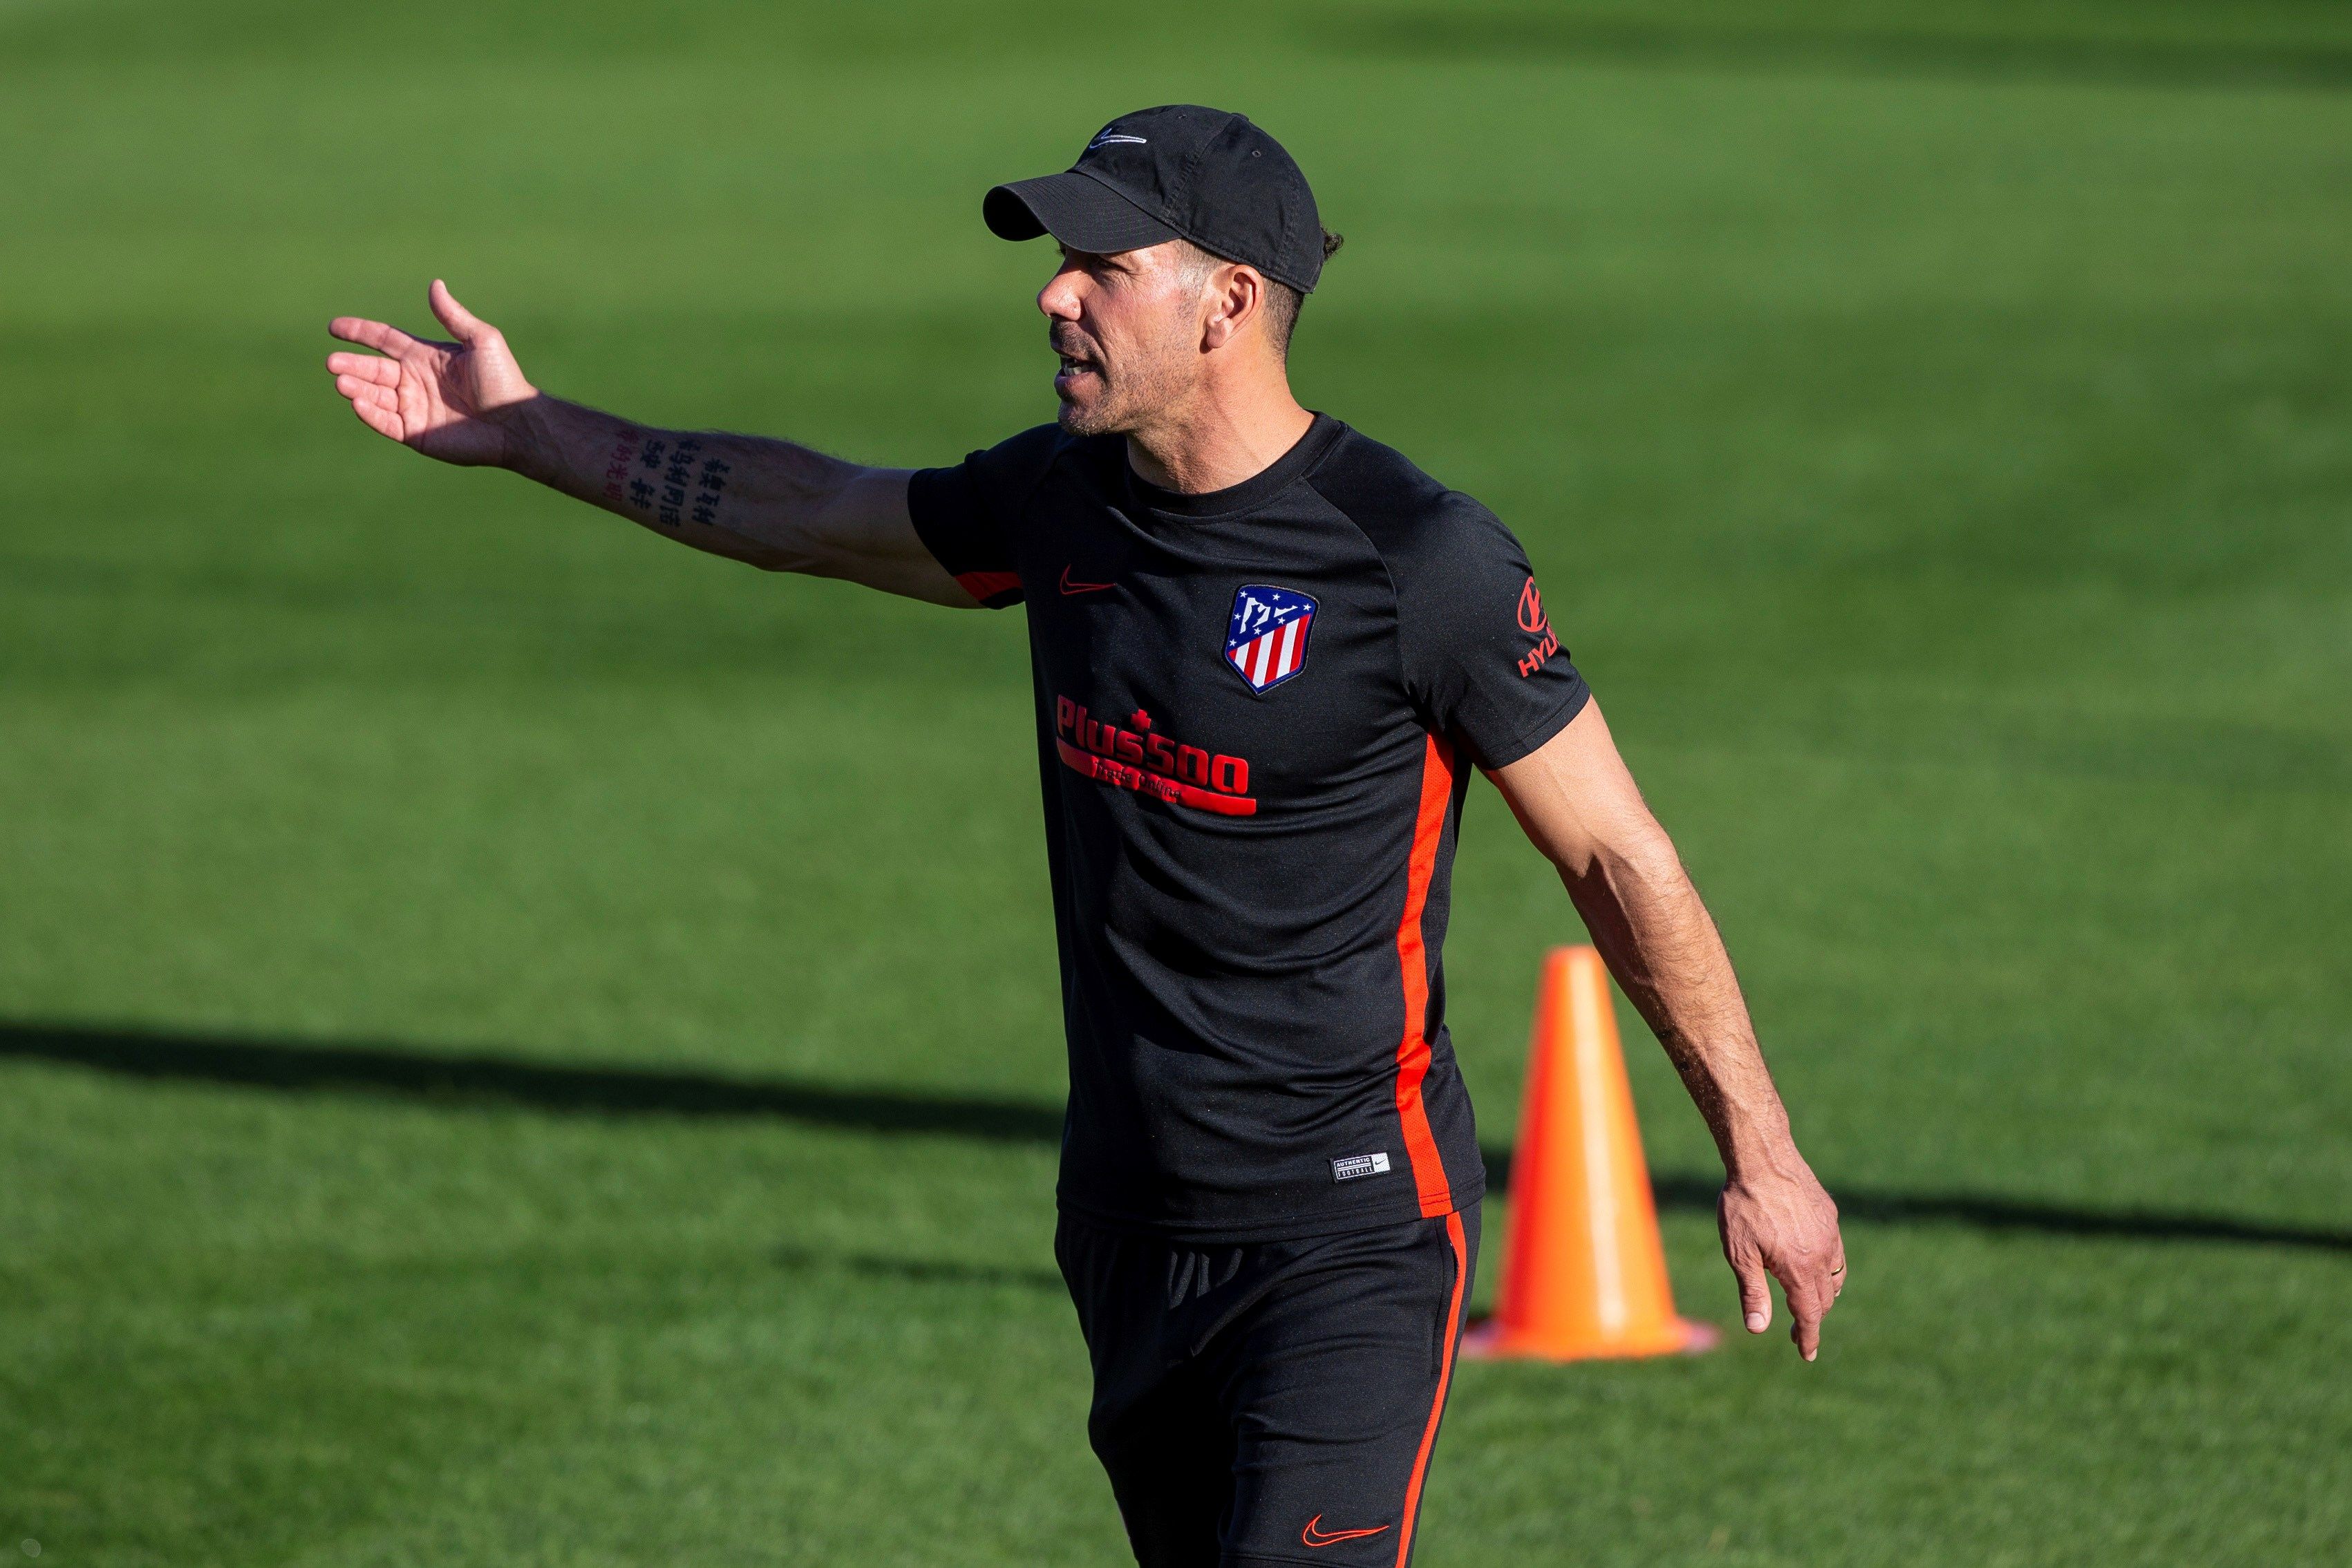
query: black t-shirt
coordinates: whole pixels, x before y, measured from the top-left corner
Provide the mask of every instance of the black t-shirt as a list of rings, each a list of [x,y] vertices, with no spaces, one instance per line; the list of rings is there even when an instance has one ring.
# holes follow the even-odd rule
[[[1077,438],[1045,425],[911,480],[909,507],[923,543],[971,593],[992,608],[1027,601],[1049,862],[1058,934],[1071,1082],[1057,1199],[1074,1216],[1181,1239],[1237,1242],[1334,1232],[1448,1213],[1485,1190],[1471,1109],[1444,1028],[1442,966],[1451,862],[1470,767],[1498,768],[1530,753],[1575,717],[1589,692],[1549,625],[1522,549],[1491,512],[1340,423],[1320,414],[1293,450],[1244,484],[1204,496],[1163,491],[1131,474],[1121,437]]]

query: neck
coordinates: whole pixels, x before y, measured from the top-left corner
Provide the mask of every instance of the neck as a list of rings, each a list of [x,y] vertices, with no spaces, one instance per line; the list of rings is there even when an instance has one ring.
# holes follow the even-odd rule
[[[1306,434],[1313,416],[1296,401],[1280,369],[1202,386],[1198,395],[1146,428],[1129,433],[1127,439],[1129,462],[1138,476],[1162,488],[1186,494],[1204,494],[1241,484],[1273,465]]]

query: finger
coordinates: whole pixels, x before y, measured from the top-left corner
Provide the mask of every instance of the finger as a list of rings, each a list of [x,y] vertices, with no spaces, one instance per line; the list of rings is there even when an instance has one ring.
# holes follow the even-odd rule
[[[348,400],[396,410],[399,406],[398,389],[381,386],[354,377],[340,376],[335,379],[335,391]]]
[[[404,429],[395,409],[367,399],[352,399],[351,405],[356,416],[366,425],[379,434],[397,442],[404,440]]]
[[[493,332],[493,329],[471,314],[454,297],[442,280],[436,278],[431,286],[428,297],[434,314],[459,340],[470,346]]]
[[[419,341],[404,331],[384,323],[366,319],[349,317],[337,317],[330,324],[331,335],[346,341],[358,343],[396,357],[415,350]]]
[[[378,356],[338,351],[328,356],[325,367],[338,377],[354,377],[382,386],[396,386],[402,374],[396,361]]]
[[[1836,1281],[1822,1265],[1817,1263],[1806,1268],[1780,1272],[1780,1277],[1792,1321],[1790,1338],[1804,1360],[1811,1362],[1817,1357],[1822,1321],[1835,1301]]]
[[[1761,1333],[1769,1328],[1771,1318],[1771,1300],[1767,1275],[1759,1256],[1752,1250],[1743,1250],[1727,1258],[1737,1278],[1745,1325],[1750,1333]]]
[[[394,391],[358,378],[347,375],[336,377],[335,384],[337,392],[354,402],[366,402],[373,405],[397,409],[397,399]]]
[[[1818,1356],[1822,1320],[1827,1306],[1815,1293],[1803,1292],[1790,1294],[1789,1305],[1792,1320],[1791,1338],[1802,1358],[1810,1364]]]

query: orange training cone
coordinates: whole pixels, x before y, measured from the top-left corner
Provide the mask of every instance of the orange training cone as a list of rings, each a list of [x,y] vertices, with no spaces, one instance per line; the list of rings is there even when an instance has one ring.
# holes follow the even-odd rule
[[[1720,1338],[1713,1326],[1679,1319],[1675,1311],[1648,1178],[1613,1016],[1609,976],[1594,948],[1554,948],[1546,958],[1538,993],[1517,1145],[1513,1159],[1507,1234],[1496,1316],[1465,1336],[1464,1353],[1474,1356],[1567,1360],[1702,1352]]]

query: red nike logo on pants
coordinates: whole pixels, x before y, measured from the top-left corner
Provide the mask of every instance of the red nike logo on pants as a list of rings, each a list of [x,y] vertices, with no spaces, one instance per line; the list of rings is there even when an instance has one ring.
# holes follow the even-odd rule
[[[1116,585],[1109,582],[1080,582],[1072,580],[1070,567],[1066,565],[1059,585],[1061,592],[1066,596],[1108,590]]]
[[[1386,1525],[1364,1529],[1328,1531],[1319,1530],[1321,1514],[1318,1513],[1302,1530],[1301,1542],[1309,1548],[1318,1548],[1347,1541],[1370,1537],[1384,1532],[1390,1527]]]

